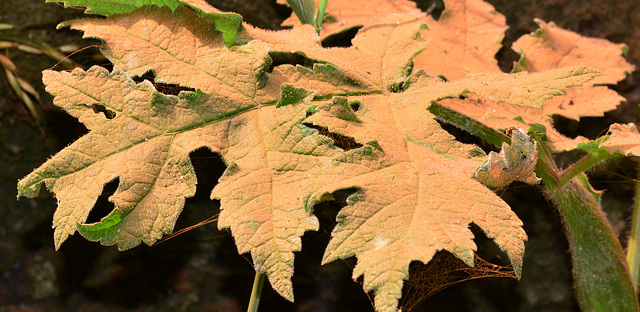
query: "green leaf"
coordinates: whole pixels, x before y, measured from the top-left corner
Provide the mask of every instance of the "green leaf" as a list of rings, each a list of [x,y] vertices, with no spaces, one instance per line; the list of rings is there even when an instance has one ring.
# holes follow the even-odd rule
[[[303,24],[307,24],[311,25],[315,28],[317,27],[315,17],[316,13],[315,4],[315,0],[287,0],[287,2],[298,18]]]
[[[238,34],[242,29],[242,17],[236,14],[229,13],[229,14],[208,13],[204,13],[200,10],[199,14],[213,21],[212,30],[222,33],[223,40],[226,46],[230,47],[239,44],[236,41]]]
[[[612,155],[605,148],[601,147],[602,143],[609,139],[608,135],[585,143],[579,143],[576,148],[582,150],[590,154],[596,158],[600,159],[604,159],[609,157]]]

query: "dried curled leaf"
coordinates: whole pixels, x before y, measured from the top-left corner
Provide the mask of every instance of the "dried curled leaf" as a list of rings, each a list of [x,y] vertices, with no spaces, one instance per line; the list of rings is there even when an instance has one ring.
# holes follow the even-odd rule
[[[537,159],[537,155],[536,142],[531,140],[524,130],[518,128],[514,128],[510,131],[512,140],[511,145],[503,143],[501,153],[490,152],[489,159],[478,168],[473,177],[483,184],[493,188],[497,188],[505,186],[514,181],[520,181],[531,184],[536,184],[540,182],[534,171]]]

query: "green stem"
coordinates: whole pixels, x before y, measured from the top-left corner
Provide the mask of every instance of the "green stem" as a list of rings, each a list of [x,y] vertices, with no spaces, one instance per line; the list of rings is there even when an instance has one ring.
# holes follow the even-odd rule
[[[559,170],[555,163],[551,149],[546,145],[544,141],[536,140],[537,144],[538,155],[538,159],[535,170],[536,175],[544,181],[546,188],[557,188],[558,184],[558,178],[556,174]]]
[[[574,177],[583,172],[604,159],[603,155],[588,154],[558,174],[558,185],[561,186],[565,184]]]
[[[316,19],[316,25],[315,23],[317,34],[318,32],[319,35],[321,30],[327,3],[329,1],[327,0],[321,0],[320,4],[319,5],[317,14]]]
[[[630,233],[626,258],[629,268],[633,285],[637,294],[638,290],[638,286],[640,275],[640,183],[636,183],[632,221],[631,233]],[[640,179],[640,163],[638,166],[637,178]]]
[[[563,227],[570,245],[571,258],[573,269],[574,284],[577,299],[582,311],[621,311],[639,311],[637,299],[625,262],[624,253],[616,235],[601,208],[599,193],[591,188],[584,173],[580,173],[562,184],[558,183],[559,179],[558,170],[552,158],[544,156],[550,153],[543,144],[539,144],[539,163],[536,171],[542,179],[546,187],[545,195],[554,202],[563,221]]]
[[[257,312],[264,283],[265,278],[265,274],[260,273],[256,271],[253,284],[251,295],[247,312]]]

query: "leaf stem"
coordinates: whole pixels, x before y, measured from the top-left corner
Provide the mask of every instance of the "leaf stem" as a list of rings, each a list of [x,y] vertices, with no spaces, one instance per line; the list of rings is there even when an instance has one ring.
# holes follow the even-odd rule
[[[559,173],[557,178],[558,186],[561,187],[574,177],[581,173],[590,168],[594,165],[606,158],[601,155],[590,154],[588,154]]]
[[[548,189],[556,189],[559,184],[558,179],[558,175],[559,169],[556,164],[553,158],[553,155],[550,148],[546,144],[544,140],[536,140],[537,144],[538,155],[538,159],[535,170],[537,176],[542,179]]]
[[[632,222],[626,257],[630,272],[632,283],[637,294],[638,291],[638,285],[640,277],[640,183],[637,182],[635,190]],[[640,164],[638,164],[638,169],[637,176],[640,180]]]
[[[625,265],[624,253],[619,241],[601,208],[599,193],[592,189],[583,170],[594,164],[597,157],[587,157],[560,174],[548,148],[543,142],[538,141],[539,145],[539,155],[536,172],[543,181],[545,186],[545,196],[555,204],[563,221],[563,228],[569,242],[573,269],[574,285],[577,299],[582,311],[638,311],[638,301],[628,271]]]
[[[320,34],[321,29],[327,4],[328,0],[321,0],[321,1],[319,5],[318,10],[316,17],[316,21],[315,25],[314,25],[318,34]]]
[[[253,284],[251,295],[247,312],[257,312],[264,283],[265,278],[265,274],[256,271]]]

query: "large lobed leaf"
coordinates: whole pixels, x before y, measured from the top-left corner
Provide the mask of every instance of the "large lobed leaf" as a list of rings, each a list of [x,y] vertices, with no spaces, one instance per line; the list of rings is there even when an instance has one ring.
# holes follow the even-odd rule
[[[487,158],[479,148],[458,142],[441,127],[426,109],[436,100],[469,93],[517,106],[540,106],[544,100],[595,77],[596,71],[574,67],[533,74],[481,74],[448,83],[413,68],[413,57],[425,48],[424,19],[415,14],[376,18],[359,31],[350,48],[323,49],[313,29],[307,25],[280,32],[265,32],[246,25],[240,35],[249,44],[227,49],[225,35],[210,30],[216,21],[201,17],[200,11],[216,11],[212,8],[170,10],[148,7],[103,19],[81,19],[66,24],[106,43],[103,52],[115,66],[112,72],[99,67],[69,72],[44,71],[44,81],[55,102],[86,125],[91,131],[45,163],[18,183],[19,195],[35,197],[42,183],[55,193],[60,202],[54,218],[56,248],[78,229],[86,238],[125,249],[144,243],[150,244],[171,231],[187,197],[193,196],[197,181],[187,155],[202,146],[220,154],[228,167],[211,195],[221,201],[220,228],[230,228],[240,253],[250,253],[257,271],[266,273],[275,290],[292,301],[293,252],[300,250],[302,233],[319,228],[312,207],[336,190],[358,188],[341,211],[323,262],[355,255],[358,259],[353,278],[364,275],[364,289],[375,292],[377,311],[395,311],[410,261],[429,262],[436,251],[445,249],[472,266],[475,246],[468,224],[475,223],[507,253],[519,277],[526,236],[520,221],[503,200],[471,177]],[[108,199],[115,204],[113,212],[96,224],[84,224],[105,183],[119,178],[118,190]],[[363,146],[346,152],[334,146],[330,139],[302,124],[310,123],[356,139]],[[158,81],[196,89],[176,96],[160,94],[148,80],[136,84],[131,76],[140,76],[151,70]],[[305,66],[289,64],[271,66],[273,53],[303,55]]]
[[[302,126],[301,122],[306,116],[306,106],[287,105],[277,109],[279,89],[269,94],[262,88],[268,63],[267,46],[258,40],[239,48],[227,49],[220,38],[199,23],[203,31],[184,27],[196,16],[190,10],[180,9],[175,15],[165,10],[144,9],[130,15],[105,20],[81,20],[74,27],[88,27],[89,22],[112,27],[97,27],[96,29],[106,29],[105,40],[112,43],[108,35],[125,36],[137,33],[138,41],[128,41],[138,54],[130,53],[121,61],[108,51],[105,52],[117,66],[111,74],[96,66],[86,72],[78,69],[70,73],[44,72],[47,90],[55,96],[55,103],[78,118],[92,131],[61,152],[19,183],[20,194],[33,195],[44,182],[59,198],[59,206],[54,217],[56,247],[76,231],[77,224],[84,223],[104,184],[119,177],[118,190],[108,199],[115,204],[115,210],[99,224],[78,226],[84,236],[108,245],[117,244],[121,250],[131,248],[142,242],[152,244],[164,234],[170,233],[184,204],[184,198],[194,196],[196,180],[188,156],[190,152],[203,146],[221,154],[229,167],[211,195],[221,199],[220,227],[231,227],[240,253],[251,252],[258,271],[268,273],[274,286],[282,295],[292,300],[290,276],[293,273],[293,251],[300,250],[300,237],[306,230],[317,229],[317,219],[302,205],[302,194],[295,190],[314,180],[307,172],[319,158],[330,156],[337,151],[329,139],[318,135],[316,131]],[[197,93],[184,92],[177,97],[159,94],[148,81],[136,85],[129,75],[131,72],[139,75],[151,69],[159,79],[198,88]],[[162,41],[155,32],[181,33],[166,47],[152,40]],[[109,120],[104,114],[95,114],[90,105],[99,105],[116,114]],[[190,42],[193,50],[171,50],[181,43]],[[128,25],[119,19],[125,19],[133,22]],[[127,75],[118,64],[130,71]],[[115,54],[119,47],[111,44]],[[128,62],[139,62],[137,68]]]
[[[569,138],[556,131],[552,117],[558,115],[576,120],[588,116],[603,116],[605,112],[615,109],[625,99],[616,92],[608,88],[605,84],[614,84],[623,79],[626,74],[634,70],[634,66],[625,61],[622,55],[626,47],[622,44],[614,44],[602,39],[588,38],[560,28],[554,24],[536,20],[540,27],[536,32],[524,36],[514,43],[513,49],[521,54],[521,58],[515,65],[514,71],[540,72],[559,67],[578,65],[590,66],[602,72],[600,76],[582,86],[568,89],[566,94],[546,100],[543,105],[536,107],[525,107],[501,104],[491,100],[474,98],[468,100],[448,99],[441,102],[442,105],[461,112],[491,127],[505,129],[514,126],[527,128],[529,124],[540,124],[546,128],[546,136],[551,147],[556,151],[570,150],[589,140],[583,137]]]

